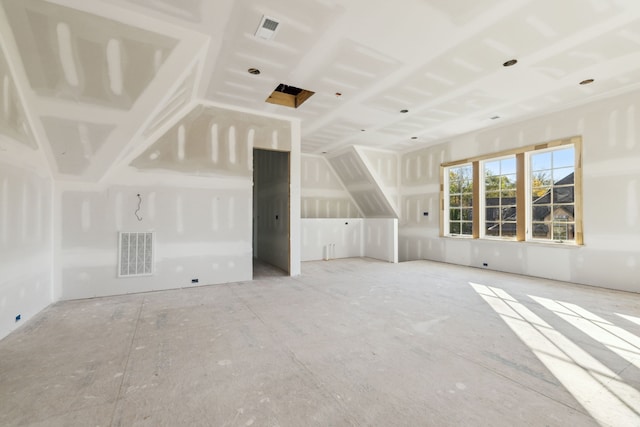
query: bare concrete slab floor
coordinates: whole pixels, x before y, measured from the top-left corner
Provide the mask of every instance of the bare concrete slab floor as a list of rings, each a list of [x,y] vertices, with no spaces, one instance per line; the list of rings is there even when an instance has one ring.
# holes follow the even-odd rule
[[[243,283],[57,303],[0,342],[0,426],[460,426],[561,426],[640,425],[638,390],[640,386],[640,295],[623,293],[501,273],[421,261],[393,265],[363,258],[304,263],[302,277],[270,277]]]
[[[281,269],[277,267],[263,261],[257,258],[253,258],[253,276],[254,280],[266,278],[283,277],[288,277],[288,273]]]

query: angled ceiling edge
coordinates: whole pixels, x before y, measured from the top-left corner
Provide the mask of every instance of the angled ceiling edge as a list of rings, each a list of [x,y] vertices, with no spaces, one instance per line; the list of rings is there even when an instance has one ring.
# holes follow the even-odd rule
[[[0,113],[0,132],[6,131],[10,140],[20,142],[22,147],[28,147],[38,152],[42,156],[42,160],[48,164],[47,173],[52,175],[56,169],[56,163],[51,152],[45,133],[33,102],[34,96],[26,79],[23,65],[14,39],[10,29],[4,7],[0,7],[0,61],[5,70],[0,77],[0,93],[2,91]]]

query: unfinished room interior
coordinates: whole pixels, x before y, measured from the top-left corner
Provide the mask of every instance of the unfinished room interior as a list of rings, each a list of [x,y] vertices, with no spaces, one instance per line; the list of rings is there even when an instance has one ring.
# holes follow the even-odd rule
[[[0,0],[0,426],[640,426],[640,0]]]

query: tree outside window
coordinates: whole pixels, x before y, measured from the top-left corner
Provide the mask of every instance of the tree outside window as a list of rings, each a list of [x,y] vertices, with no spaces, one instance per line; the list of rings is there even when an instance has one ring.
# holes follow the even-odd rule
[[[483,162],[484,190],[484,200],[485,204],[484,215],[484,236],[510,238],[515,237],[517,232],[516,225],[516,193],[517,189],[516,168],[516,159],[514,155],[506,158],[487,161]]]
[[[448,205],[448,235],[454,236],[473,235],[473,228],[472,224],[473,218],[473,169],[471,165],[463,165],[465,166],[452,167],[448,168],[447,172],[448,182],[448,195],[447,199]]]

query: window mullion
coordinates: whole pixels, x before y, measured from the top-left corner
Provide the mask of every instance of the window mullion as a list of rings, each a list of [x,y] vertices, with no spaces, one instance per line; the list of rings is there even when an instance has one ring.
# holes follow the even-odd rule
[[[444,237],[447,233],[445,230],[445,223],[448,227],[448,218],[445,222],[445,214],[449,215],[448,214],[448,209],[445,209],[445,198],[448,198],[448,191],[445,192],[445,168],[441,166],[440,169],[440,222],[440,237]],[[448,178],[446,181],[447,186],[449,185]]]
[[[584,245],[583,236],[582,209],[583,208],[582,203],[583,203],[582,196],[583,192],[582,171],[582,140],[578,140],[574,142],[575,152],[575,158],[574,162],[575,166],[574,177],[574,204],[575,238],[576,245]]]
[[[481,204],[480,195],[481,176],[480,171],[480,165],[479,161],[475,161],[472,163],[473,171],[473,185],[472,208],[473,217],[472,221],[472,235],[474,239],[480,238],[480,215],[481,209],[484,209],[484,203]]]
[[[525,153],[517,153],[516,156],[516,230],[516,241],[526,241],[526,215],[527,209],[530,209],[527,203],[527,195],[526,188],[527,176],[525,164]]]

